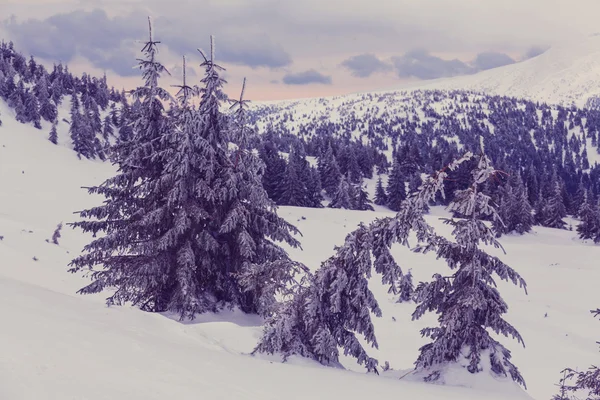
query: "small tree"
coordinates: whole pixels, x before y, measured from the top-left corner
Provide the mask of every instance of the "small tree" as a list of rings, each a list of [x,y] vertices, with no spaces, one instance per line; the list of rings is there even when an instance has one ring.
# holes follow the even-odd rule
[[[342,178],[342,176],[331,146],[330,142],[324,155],[319,158],[318,163],[318,169],[321,181],[321,186],[329,196],[333,197],[337,191],[339,183]]]
[[[445,223],[453,227],[454,242],[444,240],[436,245],[437,258],[444,259],[455,273],[448,278],[436,273],[432,282],[419,284],[415,296],[418,306],[413,315],[413,319],[420,319],[427,311],[439,313],[439,327],[422,329],[421,335],[432,338],[432,342],[422,347],[415,365],[418,372],[425,374],[425,380],[436,380],[442,375],[445,365],[465,359],[468,363],[467,370],[472,373],[483,371],[482,357],[489,357],[490,372],[497,375],[510,376],[515,382],[525,385],[524,380],[517,368],[510,362],[511,352],[489,335],[488,329],[505,336],[511,336],[523,345],[523,340],[515,328],[500,317],[509,310],[495,286],[494,275],[525,288],[525,281],[511,268],[496,257],[491,256],[481,249],[480,244],[490,245],[501,248],[492,230],[483,222],[484,218],[497,218],[497,212],[491,204],[489,197],[480,191],[480,186],[496,173],[483,151],[483,144],[477,167],[472,172],[472,183],[469,188],[457,191],[448,209],[464,217],[463,219],[444,219]],[[420,252],[430,251],[431,244],[416,248]]]
[[[598,207],[593,204],[587,191],[584,191],[583,202],[578,212],[581,221],[577,226],[577,231],[581,239],[592,239],[596,243],[600,243],[600,211]]]
[[[406,191],[406,186],[404,177],[403,172],[403,168],[401,164],[396,160],[393,165],[392,172],[388,179],[387,194],[387,204],[390,209],[397,212],[400,208],[401,203],[405,200],[407,196]]]
[[[341,208],[350,210],[354,209],[355,197],[354,189],[350,183],[347,177],[342,177],[338,185],[337,191],[335,193],[329,206],[329,207],[334,208]]]
[[[57,126],[57,122],[55,121],[57,120],[53,121],[51,129],[49,135],[48,140],[52,143],[56,145],[58,141]]]
[[[374,211],[372,204],[365,186],[361,183],[354,185],[353,189],[354,195],[353,209],[365,211],[365,210]]]
[[[60,232],[63,226],[62,222],[58,224],[52,236],[52,243],[56,245],[60,244],[59,243],[58,240],[60,239],[61,235],[61,233]]]
[[[382,181],[381,176],[379,176],[376,188],[375,199],[374,203],[377,205],[383,206],[387,204],[388,198],[387,200],[387,195],[383,186],[383,182]]]

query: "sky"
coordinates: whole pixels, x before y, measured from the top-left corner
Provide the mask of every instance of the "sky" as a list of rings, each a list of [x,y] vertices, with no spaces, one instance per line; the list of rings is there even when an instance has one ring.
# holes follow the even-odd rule
[[[163,81],[165,86],[177,84],[181,76],[181,57],[185,54],[188,60],[187,74],[191,81],[199,79],[201,57],[196,49],[209,49],[210,35],[215,37],[215,58],[226,69],[227,91],[231,96],[239,91],[243,78],[247,78],[247,97],[256,100],[272,100],[326,96],[397,87],[408,82],[469,74],[529,59],[542,53],[552,45],[594,33],[598,30],[596,16],[600,14],[600,0],[253,0],[0,0],[0,38],[13,41],[20,51],[50,63],[60,61],[67,63],[72,71],[100,75],[106,71],[110,84],[128,89],[140,84],[139,70],[134,69],[143,41],[147,36],[147,15],[152,17],[156,41],[160,40],[160,59],[172,74]]]

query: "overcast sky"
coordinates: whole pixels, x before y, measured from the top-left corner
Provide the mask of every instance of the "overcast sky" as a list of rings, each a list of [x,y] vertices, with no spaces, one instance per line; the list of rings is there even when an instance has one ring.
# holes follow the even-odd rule
[[[12,40],[22,51],[50,62],[63,60],[73,71],[100,74],[105,70],[112,84],[128,88],[140,83],[138,71],[132,68],[140,48],[138,40],[146,38],[147,16],[153,16],[156,40],[161,40],[161,59],[175,77],[181,75],[180,56],[186,54],[192,67],[200,63],[196,48],[208,48],[210,33],[216,36],[216,57],[226,69],[230,95],[237,91],[244,76],[248,79],[248,97],[261,100],[330,95],[397,86],[406,81],[467,74],[520,61],[539,54],[555,43],[578,38],[599,31],[600,0],[167,0],[0,0],[0,18],[6,18],[0,26],[0,38]],[[165,79],[165,86],[176,82]]]

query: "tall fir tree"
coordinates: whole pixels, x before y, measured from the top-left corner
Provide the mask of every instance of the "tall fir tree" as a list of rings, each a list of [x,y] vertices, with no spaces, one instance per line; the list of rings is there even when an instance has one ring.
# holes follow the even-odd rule
[[[558,181],[555,181],[552,193],[542,211],[543,217],[542,225],[548,227],[552,228],[565,229],[566,224],[563,219],[567,214],[563,198],[562,189]]]
[[[377,205],[384,206],[387,204],[387,195],[385,191],[381,177],[380,175],[377,182],[377,183],[375,195],[375,199],[374,203]]]
[[[54,121],[51,128],[48,139],[51,143],[56,144],[57,144],[58,140],[57,128],[57,124],[56,121]]]
[[[337,190],[340,181],[342,177],[341,173],[332,149],[331,142],[329,142],[326,151],[318,160],[318,169],[321,181],[321,186],[330,197],[333,197]]]
[[[113,286],[117,290],[108,299],[108,304],[120,304],[127,301],[151,311],[170,311],[178,313],[181,318],[192,318],[198,313],[236,306],[245,312],[268,315],[273,309],[277,292],[286,288],[299,268],[275,242],[282,241],[294,247],[299,245],[292,235],[297,230],[279,217],[261,185],[259,171],[262,167],[258,158],[245,149],[243,112],[236,113],[236,127],[232,127],[221,106],[226,97],[222,89],[224,81],[219,74],[223,69],[214,62],[214,48],[211,37],[211,54],[202,63],[205,73],[200,91],[201,97],[197,108],[182,102],[172,124],[158,125],[170,129],[151,133],[136,131],[119,176],[92,190],[110,196],[105,205],[81,213],[85,217],[95,217],[100,221],[86,221],[73,224],[88,232],[105,231],[106,236],[95,240],[86,247],[87,253],[71,262],[75,271],[102,263],[105,268],[92,273],[93,283],[80,291],[84,293],[97,292]],[[132,168],[140,154],[136,150],[148,140],[153,140],[145,151],[153,150],[144,161],[157,163],[134,181],[130,181]],[[162,70],[151,63],[141,63],[152,84],[157,84],[157,75]],[[228,145],[231,140],[243,148],[232,154]],[[146,96],[158,93],[158,86],[145,91]],[[151,37],[144,49],[156,44]],[[137,122],[137,126],[150,126],[147,122]],[[237,105],[242,110],[244,102],[241,98]],[[126,187],[118,187],[123,181]]]
[[[450,278],[435,273],[432,282],[418,284],[415,297],[418,304],[412,319],[418,319],[428,312],[435,312],[438,316],[439,327],[421,329],[422,336],[431,338],[432,342],[421,347],[419,356],[415,364],[416,371],[427,381],[436,380],[443,375],[448,365],[454,363],[466,363],[466,369],[472,373],[479,373],[489,366],[491,375],[510,376],[514,381],[525,386],[524,380],[517,368],[510,362],[511,352],[491,336],[488,329],[505,336],[511,336],[523,345],[523,341],[517,330],[501,317],[509,309],[496,288],[494,275],[525,289],[526,284],[519,274],[499,259],[486,253],[478,246],[482,244],[501,248],[492,231],[484,222],[484,218],[495,218],[496,211],[490,201],[490,197],[481,192],[481,186],[496,173],[484,152],[482,143],[478,163],[472,174],[471,186],[463,190],[458,190],[449,206],[450,210],[464,217],[460,219],[445,219],[445,223],[453,228],[454,241],[440,241],[437,246],[438,258],[444,259],[455,272]],[[430,250],[430,244],[417,248],[417,252]],[[485,362],[482,357],[489,358]]]
[[[344,176],[340,181],[338,185],[338,188],[331,201],[329,205],[330,208],[341,208],[350,210],[354,209],[355,201],[355,196],[354,189],[350,182],[348,177]]]
[[[387,193],[387,204],[389,208],[393,211],[398,211],[402,202],[406,199],[406,187],[405,180],[403,174],[403,169],[401,164],[396,160],[395,160],[392,168],[392,172],[388,178]]]
[[[354,200],[353,209],[357,210],[366,211],[373,211],[374,209],[368,193],[365,186],[363,185],[362,180],[358,184],[354,185]]]
[[[594,241],[595,244],[600,243],[600,210],[598,206],[594,204],[587,191],[585,191],[582,204],[578,211],[578,215],[581,220],[576,229],[580,239],[590,239]]]

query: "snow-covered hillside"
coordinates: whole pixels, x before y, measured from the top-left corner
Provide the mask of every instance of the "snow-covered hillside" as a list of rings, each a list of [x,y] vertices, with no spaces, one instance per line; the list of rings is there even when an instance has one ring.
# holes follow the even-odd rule
[[[79,187],[97,184],[113,172],[113,166],[97,161],[79,160],[72,150],[51,144],[45,137],[48,126],[40,131],[14,121],[12,112],[0,101],[4,125],[0,128],[0,253],[0,355],[0,398],[9,400],[78,399],[216,399],[352,399],[404,397],[414,399],[547,399],[555,392],[560,370],[567,366],[582,369],[598,361],[596,341],[600,335],[600,326],[587,311],[598,306],[600,296],[596,289],[600,274],[596,261],[600,248],[579,241],[573,232],[541,228],[523,237],[509,236],[501,239],[508,253],[503,258],[529,282],[529,296],[509,285],[499,285],[510,307],[507,319],[521,331],[527,346],[524,350],[511,340],[501,340],[514,354],[513,360],[527,381],[529,392],[524,392],[510,380],[497,381],[485,373],[473,375],[458,367],[443,386],[416,382],[409,375],[400,380],[411,368],[423,340],[418,331],[434,321],[433,316],[411,323],[412,304],[397,304],[373,278],[372,289],[380,301],[384,316],[375,322],[380,348],[372,353],[382,361],[388,361],[394,370],[378,376],[367,375],[351,360],[343,360],[350,371],[335,370],[295,358],[283,365],[274,358],[248,356],[261,334],[260,320],[236,312],[203,316],[190,323],[181,323],[167,315],[151,314],[125,307],[105,308],[102,295],[80,296],[74,292],[87,282],[83,277],[66,273],[68,263],[91,238],[65,227],[58,246],[47,242],[58,223],[75,220],[73,212],[100,202]],[[390,214],[382,209],[372,212],[282,207],[279,213],[302,231],[302,250],[290,250],[292,257],[315,269],[358,223]],[[434,272],[448,269],[431,257],[414,254],[398,247],[396,257],[404,269],[411,269],[417,281],[429,279]],[[428,219],[443,232],[448,232],[437,219],[444,211],[435,207]],[[59,126],[59,135],[66,135],[65,126]]]
[[[594,35],[577,42],[564,43],[553,47],[541,55],[525,61],[481,72],[476,74],[412,84],[401,89],[450,89],[469,90],[491,94],[522,98],[555,104],[568,105],[574,104],[582,108],[590,97],[600,95],[600,35]]]

